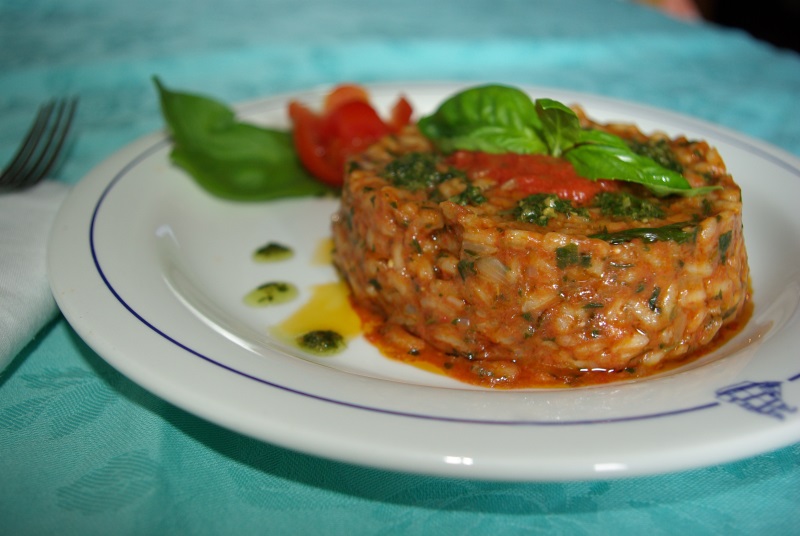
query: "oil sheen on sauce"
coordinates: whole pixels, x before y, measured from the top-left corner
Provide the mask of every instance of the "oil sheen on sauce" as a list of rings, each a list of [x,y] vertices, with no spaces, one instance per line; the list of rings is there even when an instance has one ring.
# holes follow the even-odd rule
[[[345,348],[348,340],[361,333],[360,319],[349,305],[349,290],[343,281],[314,286],[310,300],[291,316],[271,330],[276,337],[305,351],[320,356],[328,356],[339,352]],[[244,302],[253,307],[261,307],[283,304],[296,299],[300,293],[296,285],[286,281],[273,281],[260,285],[245,295]],[[277,263],[294,258],[294,249],[277,242],[269,242],[253,251],[252,260],[257,263]],[[311,261],[315,265],[332,265],[333,242],[330,237],[320,242],[313,253]]]
[[[361,334],[361,319],[351,306],[349,289],[343,280],[331,283],[323,284],[312,287],[312,296],[304,305],[288,318],[273,328],[273,335],[284,341],[297,346],[298,339],[312,332],[333,332],[339,334],[345,342]]]

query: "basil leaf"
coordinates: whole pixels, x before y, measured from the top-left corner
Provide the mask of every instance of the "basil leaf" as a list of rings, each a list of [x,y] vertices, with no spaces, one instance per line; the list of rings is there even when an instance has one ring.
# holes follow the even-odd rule
[[[489,85],[468,89],[449,98],[431,115],[421,118],[418,122],[419,130],[441,150],[447,152],[460,149],[496,153],[512,152],[522,154],[542,153],[547,151],[547,146],[538,133],[541,126],[535,107],[528,95],[518,89],[499,85]]]
[[[592,180],[603,179],[612,179],[638,183],[643,185],[656,195],[661,197],[676,194],[686,196],[704,195],[722,187],[714,186],[693,188],[681,173],[663,166],[650,157],[638,154],[620,137],[604,131],[590,129],[581,131],[577,144],[563,157],[573,164],[578,174]]]
[[[564,155],[565,159],[572,163],[577,173],[582,176],[592,180],[603,179],[611,179],[637,183],[647,186],[663,187],[672,190],[686,190],[692,188],[684,176],[660,166],[649,158],[640,156],[629,149],[614,146],[591,144],[585,144],[574,147]]]
[[[717,185],[715,186],[693,187],[686,189],[681,188],[677,189],[666,186],[654,185],[648,185],[648,189],[652,191],[656,196],[663,197],[674,194],[681,195],[685,197],[693,197],[707,194],[713,191],[722,189],[722,187]]]
[[[447,152],[459,149],[494,153],[543,154],[564,158],[573,164],[578,174],[591,180],[610,179],[638,183],[648,188],[656,195],[702,195],[720,187],[693,188],[679,170],[669,169],[647,156],[638,154],[621,138],[610,133],[598,130],[581,128],[578,115],[567,106],[555,100],[543,98],[533,102],[527,94],[515,88],[499,85],[476,86],[456,94],[444,102],[435,113],[419,120],[418,127],[441,150]]]
[[[582,129],[578,138],[577,143],[582,144],[592,144],[612,147],[616,147],[622,149],[626,149],[636,154],[623,139],[609,132],[593,129]]]
[[[535,101],[536,110],[542,125],[542,135],[547,144],[551,156],[560,157],[566,151],[575,145],[581,135],[582,130],[577,114],[567,106],[555,100],[543,98]]]
[[[289,132],[264,128],[237,121],[232,110],[218,101],[202,96],[168,90],[157,77],[153,79],[159,93],[162,113],[174,144],[171,156],[173,163],[187,171],[200,186],[216,197],[242,201],[257,201],[307,195],[319,195],[330,192],[329,188],[316,180],[303,168],[298,158]]]

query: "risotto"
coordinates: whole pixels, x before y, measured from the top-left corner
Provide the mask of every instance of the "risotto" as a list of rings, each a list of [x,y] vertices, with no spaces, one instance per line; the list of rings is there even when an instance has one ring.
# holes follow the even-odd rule
[[[720,186],[701,195],[656,197],[639,184],[582,179],[564,160],[544,155],[490,155],[473,151],[437,152],[415,126],[387,137],[350,161],[340,208],[333,221],[334,262],[352,289],[352,300],[364,318],[370,337],[392,357],[428,363],[438,370],[472,384],[509,388],[575,385],[643,376],[684,361],[709,345],[726,327],[743,320],[749,299],[749,273],[743,236],[741,193],[715,149],[704,142],[643,133],[632,125],[601,125],[593,123],[578,109],[582,124],[617,135],[658,161],[677,167],[692,185]]]

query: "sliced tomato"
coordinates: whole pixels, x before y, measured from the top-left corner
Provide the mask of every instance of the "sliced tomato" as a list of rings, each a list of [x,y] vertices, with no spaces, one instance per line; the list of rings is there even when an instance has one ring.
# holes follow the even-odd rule
[[[346,162],[349,157],[361,151],[384,136],[397,131],[410,123],[413,112],[411,105],[405,98],[400,98],[391,111],[390,121],[384,121],[370,104],[368,94],[365,89],[356,85],[346,84],[335,87],[326,97],[321,114],[317,114],[302,104],[294,101],[289,104],[289,115],[293,125],[293,140],[300,159],[306,169],[321,181],[332,186],[341,186],[344,179]]]
[[[402,95],[392,109],[389,124],[393,131],[398,132],[404,127],[410,124],[413,113],[413,108],[407,99]]]
[[[354,101],[369,102],[369,96],[366,90],[360,86],[352,84],[343,84],[335,87],[325,98],[323,108],[326,113],[331,111],[346,103]]]
[[[592,181],[578,175],[571,164],[563,159],[541,154],[517,154],[511,153],[493,154],[461,150],[449,155],[448,162],[458,169],[464,170],[469,177],[490,179],[500,184],[512,182],[509,186],[526,195],[542,193],[555,194],[564,199],[569,199],[580,204],[588,203],[599,191],[617,191],[619,187],[617,181],[603,180]]]
[[[333,140],[339,140],[344,147],[361,148],[364,144],[372,142],[390,133],[390,129],[383,121],[369,103],[361,101],[352,101],[339,106],[323,118],[323,130]]]
[[[315,177],[324,183],[333,186],[339,186],[342,182],[342,171],[335,162],[330,161],[330,156],[321,137],[321,119],[312,110],[297,102],[290,102],[289,107],[289,115],[293,123],[293,128],[292,132],[294,145],[303,166]]]

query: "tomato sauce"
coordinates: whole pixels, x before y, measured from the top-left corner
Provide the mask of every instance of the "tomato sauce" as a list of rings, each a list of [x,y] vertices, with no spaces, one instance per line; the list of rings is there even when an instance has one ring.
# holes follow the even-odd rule
[[[747,324],[752,315],[754,307],[752,300],[748,299],[737,319],[723,326],[711,342],[706,346],[696,349],[677,360],[664,362],[652,367],[636,366],[620,370],[590,369],[556,369],[532,362],[528,362],[517,367],[516,361],[475,361],[447,354],[423,343],[420,349],[413,351],[385,333],[386,321],[380,315],[353,302],[351,296],[351,306],[360,318],[362,331],[366,339],[386,357],[472,385],[498,389],[514,389],[586,387],[640,379],[677,370],[719,349],[737,335]],[[516,374],[511,379],[484,373],[496,364],[517,368]],[[731,349],[728,355],[741,349],[737,347]]]
[[[513,181],[513,187],[521,193],[527,195],[542,193],[547,194],[555,194],[562,198],[581,204],[588,203],[600,191],[616,191],[620,188],[616,181],[608,180],[590,180],[578,175],[571,164],[563,159],[547,155],[535,154],[516,154],[512,153],[496,154],[460,150],[447,157],[447,164],[456,168],[465,171],[470,179],[490,179],[501,185],[505,185]]]

